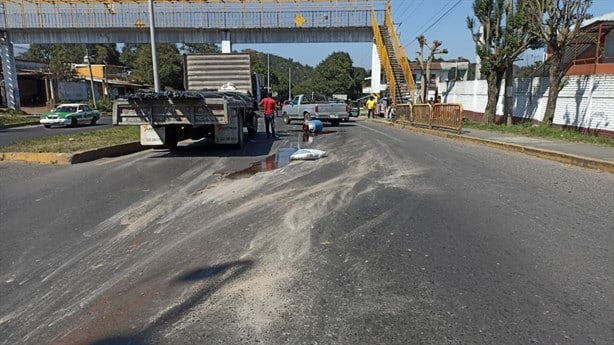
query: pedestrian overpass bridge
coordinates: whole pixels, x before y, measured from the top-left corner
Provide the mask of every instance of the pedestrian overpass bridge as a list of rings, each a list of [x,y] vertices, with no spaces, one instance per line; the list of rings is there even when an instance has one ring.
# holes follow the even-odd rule
[[[0,0],[0,50],[7,104],[11,109],[19,109],[20,103],[13,44],[59,44],[150,43],[153,36],[156,43],[220,43],[224,52],[231,52],[231,43],[305,43],[328,42],[373,42],[372,76],[371,83],[373,91],[381,90],[381,76],[383,67],[389,93],[394,103],[404,102],[415,94],[414,83],[407,59],[394,28],[389,0]]]

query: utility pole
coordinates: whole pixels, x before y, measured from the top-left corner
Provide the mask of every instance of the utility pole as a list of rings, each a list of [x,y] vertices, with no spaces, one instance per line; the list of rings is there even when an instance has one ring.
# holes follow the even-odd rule
[[[90,83],[92,95],[93,105],[96,110],[97,106],[95,92],[94,84],[93,75],[91,64],[91,58],[89,53],[89,49],[86,44],[85,50],[86,52],[87,63],[88,63],[90,78]]]
[[[153,70],[154,90],[156,92],[160,92],[160,85],[158,68],[158,64],[156,44],[155,32],[154,11],[153,0],[148,0],[149,10],[150,34],[151,47],[152,59]]]
[[[504,115],[506,126],[510,127],[513,123],[513,77],[513,68],[514,61],[510,61],[507,66],[505,74],[504,111]],[[506,0],[507,4],[506,25],[506,30],[510,31],[510,26],[511,18],[513,15],[513,0]]]
[[[271,93],[270,80],[270,54],[267,54],[267,94],[270,93]]]
[[[288,84],[288,100],[292,99],[291,92],[291,67],[289,67],[289,71]]]

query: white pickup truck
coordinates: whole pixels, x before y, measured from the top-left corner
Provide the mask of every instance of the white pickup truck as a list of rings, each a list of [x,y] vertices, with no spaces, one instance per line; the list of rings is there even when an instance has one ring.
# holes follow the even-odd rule
[[[322,121],[329,122],[334,126],[338,126],[341,121],[347,121],[349,118],[349,113],[347,105],[345,103],[326,98],[324,95],[298,95],[289,103],[282,107],[282,118],[284,123],[288,124],[295,120],[300,121],[307,119],[318,119]]]

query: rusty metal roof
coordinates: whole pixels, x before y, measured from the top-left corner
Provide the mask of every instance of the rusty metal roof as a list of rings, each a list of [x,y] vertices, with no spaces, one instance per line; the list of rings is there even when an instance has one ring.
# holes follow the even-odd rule
[[[585,21],[582,25],[582,32],[572,44],[575,48],[566,50],[562,60],[565,66],[569,66],[574,61],[575,57],[581,55],[586,51],[594,47],[596,43],[597,36],[601,30],[602,34],[607,35],[614,27],[614,12],[611,12],[598,17],[595,17]],[[548,58],[543,65],[537,68],[531,75],[535,77],[542,76],[547,76],[550,64]]]

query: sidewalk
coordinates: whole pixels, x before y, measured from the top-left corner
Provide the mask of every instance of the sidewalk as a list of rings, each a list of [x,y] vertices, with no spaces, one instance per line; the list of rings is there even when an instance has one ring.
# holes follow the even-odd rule
[[[395,123],[387,119],[367,119],[369,121],[404,129],[462,141],[469,142],[526,154],[567,164],[606,171],[614,173],[614,148],[610,147],[540,138],[534,138],[512,134],[465,128],[462,134],[458,134],[442,130],[436,130]]]

